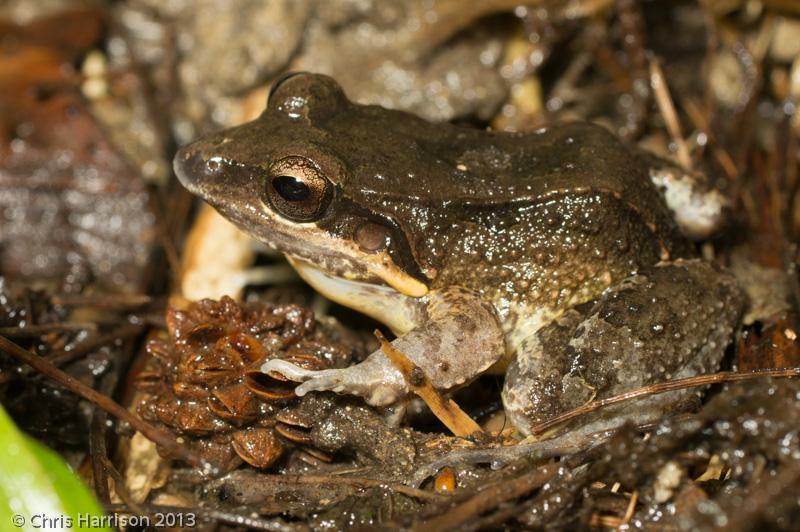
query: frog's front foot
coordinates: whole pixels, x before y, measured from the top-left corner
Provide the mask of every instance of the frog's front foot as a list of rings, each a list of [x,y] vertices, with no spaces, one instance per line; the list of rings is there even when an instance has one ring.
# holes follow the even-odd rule
[[[423,372],[435,388],[445,391],[465,384],[488,369],[505,354],[504,337],[493,306],[472,292],[456,288],[443,292],[432,292],[427,305],[424,320],[415,328],[392,342],[393,347],[400,351]],[[377,350],[360,363],[347,368],[314,371],[301,368],[283,360],[270,360],[262,366],[261,371],[267,373],[274,372],[301,383],[295,391],[299,396],[314,391],[327,390],[361,396],[370,404],[377,406],[387,406],[409,394],[409,388],[402,374],[382,351]]]
[[[303,396],[311,391],[331,391],[361,396],[370,404],[376,406],[385,406],[397,401],[408,393],[408,388],[401,373],[392,366],[387,359],[375,356],[369,358],[360,364],[346,368],[318,370],[308,370],[284,360],[276,359],[267,361],[260,369],[265,373],[279,373],[290,380],[302,383],[295,390],[296,395]]]

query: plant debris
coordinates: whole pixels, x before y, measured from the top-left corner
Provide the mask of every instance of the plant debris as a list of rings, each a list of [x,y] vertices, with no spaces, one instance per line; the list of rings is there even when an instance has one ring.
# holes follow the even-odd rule
[[[221,301],[204,300],[190,304],[185,310],[170,309],[167,316],[168,338],[150,340],[146,350],[155,362],[153,369],[139,374],[140,386],[149,395],[138,410],[145,419],[163,424],[178,434],[187,435],[186,444],[223,472],[234,469],[242,460],[257,468],[269,468],[283,453],[290,441],[304,442],[302,436],[295,436],[295,423],[301,423],[301,432],[310,428],[291,416],[291,403],[296,402],[290,383],[261,374],[258,369],[267,360],[279,357],[310,368],[319,369],[347,366],[353,358],[353,349],[326,337],[308,309],[292,305],[276,306],[261,301],[241,306],[226,296]]]

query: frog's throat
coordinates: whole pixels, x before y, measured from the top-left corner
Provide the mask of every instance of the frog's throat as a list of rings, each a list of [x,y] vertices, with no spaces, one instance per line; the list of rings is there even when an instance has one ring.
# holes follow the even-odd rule
[[[364,261],[367,269],[370,273],[378,277],[395,290],[406,296],[417,298],[425,296],[429,290],[425,284],[402,271],[382,254],[378,254]],[[313,267],[313,265],[301,259],[287,255],[287,259],[297,269],[297,263],[302,262],[309,267]]]
[[[418,325],[421,303],[420,296],[409,295],[396,287],[357,281],[334,276],[305,260],[287,255],[286,258],[304,280],[322,295],[335,302],[363,313],[387,325],[396,334],[404,334]]]

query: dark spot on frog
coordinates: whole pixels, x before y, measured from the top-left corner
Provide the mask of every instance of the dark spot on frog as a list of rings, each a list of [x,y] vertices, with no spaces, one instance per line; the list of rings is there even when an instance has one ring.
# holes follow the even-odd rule
[[[445,372],[449,371],[450,367],[450,365],[446,362],[441,362],[438,367],[441,372]]]

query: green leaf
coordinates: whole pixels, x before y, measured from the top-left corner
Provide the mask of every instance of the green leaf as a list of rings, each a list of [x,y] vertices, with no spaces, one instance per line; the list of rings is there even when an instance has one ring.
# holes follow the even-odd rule
[[[108,527],[92,528],[87,518],[103,519],[104,513],[99,504],[84,484],[71,470],[58,454],[20,432],[5,411],[0,406],[0,530],[95,530],[110,531]]]

